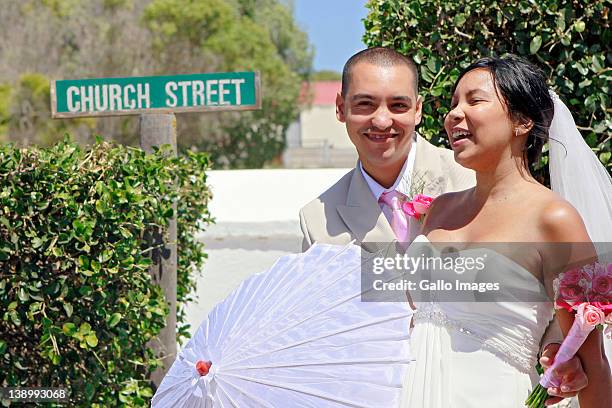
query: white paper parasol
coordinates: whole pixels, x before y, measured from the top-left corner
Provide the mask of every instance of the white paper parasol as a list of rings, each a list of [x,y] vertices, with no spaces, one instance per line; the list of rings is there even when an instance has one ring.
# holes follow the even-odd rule
[[[361,249],[356,245],[340,246],[316,244],[305,253],[282,257],[267,271],[250,277],[211,311],[194,336],[179,354],[153,398],[153,408],[182,407],[393,407],[398,405],[405,370],[411,359],[409,347],[409,329],[412,312],[407,303],[361,302]]]

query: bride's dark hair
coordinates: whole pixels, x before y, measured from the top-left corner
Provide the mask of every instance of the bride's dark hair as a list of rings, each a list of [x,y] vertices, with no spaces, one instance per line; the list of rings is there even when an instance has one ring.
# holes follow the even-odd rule
[[[462,77],[467,73],[475,69],[483,68],[488,70],[491,74],[496,91],[501,100],[505,105],[511,120],[520,123],[526,123],[529,119],[534,123],[527,138],[524,150],[524,159],[527,165],[533,165],[539,161],[543,147],[548,139],[548,132],[554,113],[554,103],[549,91],[544,74],[538,67],[514,55],[508,55],[502,58],[483,58],[476,61],[463,70],[460,74],[453,88],[453,93]]]

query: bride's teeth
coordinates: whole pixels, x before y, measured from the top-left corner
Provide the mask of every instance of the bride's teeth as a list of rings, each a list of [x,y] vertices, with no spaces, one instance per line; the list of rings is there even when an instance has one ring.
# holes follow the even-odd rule
[[[468,137],[472,135],[469,132],[465,131],[457,131],[459,132],[454,132],[452,135],[453,138],[455,139],[463,137]]]

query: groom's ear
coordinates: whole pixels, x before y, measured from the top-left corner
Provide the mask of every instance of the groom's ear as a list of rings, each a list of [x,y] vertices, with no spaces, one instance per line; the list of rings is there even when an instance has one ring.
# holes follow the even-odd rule
[[[344,123],[346,119],[345,116],[345,111],[346,107],[344,102],[344,98],[341,93],[338,93],[336,97],[336,114],[337,118],[340,122]]]
[[[417,95],[415,110],[415,126],[419,125],[421,121],[422,117],[422,97],[419,95]]]

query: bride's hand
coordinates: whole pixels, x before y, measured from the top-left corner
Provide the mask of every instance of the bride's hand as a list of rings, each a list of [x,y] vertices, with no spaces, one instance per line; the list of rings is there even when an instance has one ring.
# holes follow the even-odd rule
[[[560,364],[555,370],[555,377],[560,378],[561,382],[560,387],[552,387],[547,390],[551,397],[545,401],[547,406],[555,404],[566,398],[570,398],[576,396],[579,391],[585,388],[588,384],[588,379],[583,369],[580,359],[576,356],[565,362]],[[555,343],[551,343],[545,348],[540,359],[540,363],[546,371],[552,363],[560,345]]]

